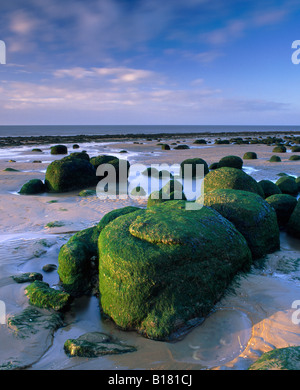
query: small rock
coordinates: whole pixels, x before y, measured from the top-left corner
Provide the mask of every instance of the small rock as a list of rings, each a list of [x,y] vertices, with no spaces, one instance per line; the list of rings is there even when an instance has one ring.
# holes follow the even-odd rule
[[[104,333],[98,332],[90,332],[83,335],[76,339],[68,339],[64,345],[64,349],[67,355],[71,357],[75,356],[82,357],[87,357],[91,358],[111,354],[118,354],[136,351],[135,347],[123,344],[121,344],[119,340],[114,339],[110,336]]]

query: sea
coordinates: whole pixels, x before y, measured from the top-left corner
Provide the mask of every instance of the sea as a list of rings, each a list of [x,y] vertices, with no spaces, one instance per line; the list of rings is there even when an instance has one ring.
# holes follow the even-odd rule
[[[300,125],[283,125],[279,126],[263,125],[202,125],[85,125],[15,125],[0,125],[0,137],[31,137],[38,136],[65,136],[88,135],[128,135],[145,134],[145,135],[166,133],[167,134],[185,134],[189,133],[202,134],[231,133],[264,132],[273,134],[285,132],[300,133]]]

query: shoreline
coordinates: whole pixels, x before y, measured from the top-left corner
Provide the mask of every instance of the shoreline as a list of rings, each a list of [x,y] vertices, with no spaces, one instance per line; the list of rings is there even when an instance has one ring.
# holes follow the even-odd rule
[[[162,138],[172,139],[177,138],[207,138],[234,137],[232,138],[241,137],[251,137],[274,136],[274,134],[284,136],[298,136],[300,135],[299,131],[242,131],[238,132],[219,132],[211,133],[213,132],[189,133],[154,133],[124,134],[118,134],[86,135],[81,134],[75,135],[61,135],[53,136],[55,135],[25,136],[0,136],[0,148],[2,147],[21,146],[35,144],[69,143],[88,142],[102,142],[125,141],[147,139],[152,140]]]
[[[17,338],[8,327],[0,327],[0,342],[3,346],[0,358],[0,367],[10,362],[22,369],[31,370],[79,370],[168,369],[191,370],[245,370],[265,352],[277,348],[300,344],[299,326],[292,323],[292,303],[299,295],[299,271],[297,267],[300,247],[298,241],[287,236],[282,232],[282,246],[280,250],[267,256],[265,263],[240,279],[234,294],[228,293],[218,302],[212,312],[201,325],[194,328],[180,340],[173,342],[163,342],[147,339],[135,332],[123,331],[117,328],[113,322],[101,317],[98,299],[94,296],[77,298],[65,318],[65,326],[51,332],[38,328],[38,333],[25,339]],[[39,164],[33,162],[38,156],[28,149],[20,150],[18,154],[9,156],[9,147],[0,159],[1,197],[0,205],[3,215],[1,226],[6,236],[1,238],[0,287],[1,299],[6,302],[7,316],[17,314],[28,307],[28,299],[23,293],[27,285],[17,284],[9,277],[26,272],[40,272],[51,288],[58,284],[58,272],[49,273],[43,272],[43,266],[49,264],[58,265],[58,256],[60,248],[74,233],[97,224],[105,214],[112,210],[128,206],[146,207],[144,202],[135,202],[131,198],[100,201],[96,196],[82,197],[78,196],[79,191],[28,196],[14,193],[29,179],[45,177],[45,170],[51,161],[63,157],[50,154],[49,148],[45,147]],[[275,180],[279,172],[300,176],[300,161],[288,161],[290,153],[282,153],[282,162],[274,164],[268,161],[273,152],[267,144],[241,145],[192,145],[193,140],[183,135],[177,139],[184,140],[192,147],[186,150],[162,151],[154,136],[151,142],[126,144],[127,156],[130,162],[148,165],[154,163],[166,164],[181,163],[184,159],[201,156],[209,164],[227,155],[242,156],[248,148],[258,153],[258,160],[244,160],[244,169],[256,180],[268,179]],[[66,339],[79,337],[84,333],[94,331],[103,332],[112,335],[126,344],[136,346],[137,351],[129,354],[103,356],[95,359],[70,358],[65,354],[63,346]],[[115,145],[84,145],[90,154],[117,154],[125,148],[124,135]],[[19,171],[4,171],[11,157],[17,159],[13,166]],[[47,228],[47,224],[54,221],[62,222],[61,226]],[[167,134],[166,138],[179,136]]]

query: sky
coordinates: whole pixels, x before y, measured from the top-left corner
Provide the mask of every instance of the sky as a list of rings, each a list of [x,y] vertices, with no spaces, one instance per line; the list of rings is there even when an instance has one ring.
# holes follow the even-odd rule
[[[6,64],[0,64],[0,125],[300,125],[300,64],[294,64],[291,59],[293,53],[292,42],[300,39],[300,1],[290,0],[271,1],[267,0],[36,0],[0,0],[0,40],[6,44]]]

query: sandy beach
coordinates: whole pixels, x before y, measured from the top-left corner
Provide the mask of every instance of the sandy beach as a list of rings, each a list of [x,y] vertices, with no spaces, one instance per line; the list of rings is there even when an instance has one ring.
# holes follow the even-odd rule
[[[117,328],[112,321],[101,318],[98,299],[94,296],[75,299],[64,318],[64,325],[54,332],[41,326],[39,331],[26,338],[21,338],[5,325],[0,325],[0,368],[9,368],[13,366],[30,370],[71,369],[121,370],[125,369],[232,370],[245,370],[265,352],[278,348],[300,345],[299,324],[292,323],[292,302],[300,298],[300,242],[281,231],[281,250],[266,256],[263,262],[258,260],[249,273],[233,280],[234,292],[228,291],[204,322],[190,331],[187,335],[177,342],[163,342],[146,339],[135,332],[126,332]],[[56,286],[60,280],[56,271],[49,273],[43,271],[42,267],[47,264],[58,264],[59,249],[76,232],[95,225],[109,211],[126,206],[146,207],[147,200],[121,199],[100,200],[96,196],[82,197],[78,196],[79,191],[57,194],[19,195],[18,192],[24,183],[31,179],[44,179],[47,167],[51,161],[64,157],[50,155],[50,144],[34,144],[25,146],[4,147],[0,149],[0,199],[1,221],[0,248],[0,299],[6,304],[6,317],[19,313],[30,304],[23,291],[29,283],[18,284],[9,276],[27,272],[40,272],[51,287]],[[258,160],[244,160],[243,170],[258,181],[266,179],[276,182],[281,172],[300,177],[300,161],[289,161],[290,151],[280,154],[282,162],[272,163],[268,161],[273,154],[273,146],[261,144],[245,145],[213,145],[214,137],[205,137],[212,142],[205,145],[193,145],[194,138],[180,135],[175,139],[180,144],[190,145],[190,150],[161,150],[157,140],[123,140],[83,143],[78,151],[86,150],[90,157],[103,154],[109,154],[128,159],[131,164],[138,163],[148,166],[152,164],[179,164],[187,158],[200,157],[209,164],[219,161],[223,156],[234,155],[242,158],[245,152],[252,151],[257,153]],[[68,357],[65,353],[63,347],[65,341],[91,331],[101,331],[114,336],[123,342],[136,347],[138,351],[125,354],[93,358]],[[49,222],[60,222],[58,227],[46,227]],[[159,141],[170,144],[175,141],[166,138]],[[32,152],[31,148],[41,148],[41,153]],[[68,151],[73,152],[72,143],[68,143]],[[4,171],[8,167],[19,171]],[[120,153],[124,149],[128,153]]]

